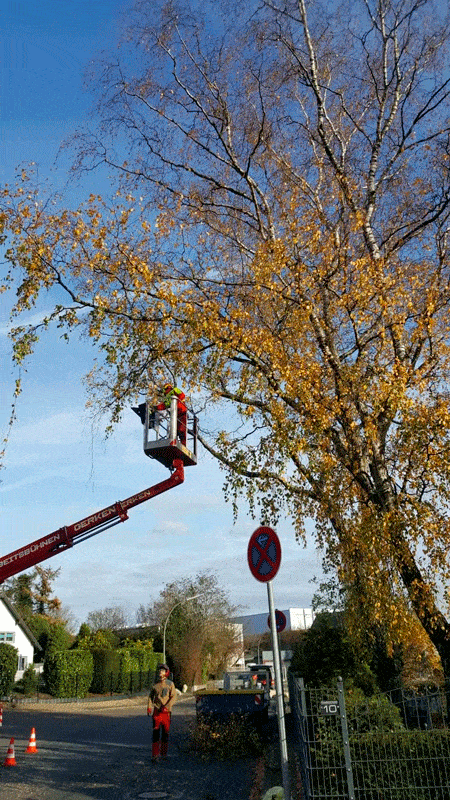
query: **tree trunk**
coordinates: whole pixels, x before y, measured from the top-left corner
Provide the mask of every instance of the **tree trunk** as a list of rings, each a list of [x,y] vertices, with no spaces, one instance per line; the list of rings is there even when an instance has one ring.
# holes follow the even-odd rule
[[[450,625],[437,605],[431,589],[424,578],[409,545],[398,526],[392,531],[391,538],[396,566],[406,589],[414,611],[430,639],[435,646],[439,654],[445,676],[450,676]]]

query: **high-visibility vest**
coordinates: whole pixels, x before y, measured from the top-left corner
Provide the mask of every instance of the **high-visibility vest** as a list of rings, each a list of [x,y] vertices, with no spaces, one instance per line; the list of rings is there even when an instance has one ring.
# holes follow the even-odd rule
[[[183,401],[185,398],[185,394],[180,389],[176,387],[172,387],[165,395],[164,402],[165,408],[169,408],[171,404],[172,397],[176,396],[178,400]]]

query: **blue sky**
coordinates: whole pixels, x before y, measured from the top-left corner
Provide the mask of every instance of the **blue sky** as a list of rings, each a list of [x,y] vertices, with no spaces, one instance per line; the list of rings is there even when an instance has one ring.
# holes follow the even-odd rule
[[[55,332],[45,335],[23,375],[23,389],[8,447],[5,467],[0,474],[0,556],[164,479],[170,473],[142,453],[142,425],[130,409],[111,437],[105,440],[101,421],[94,420],[85,406],[86,394],[82,379],[92,364],[94,351],[87,342],[72,341],[68,346]],[[229,591],[231,601],[246,613],[261,613],[267,609],[267,587],[252,577],[247,564],[247,547],[250,535],[258,525],[243,509],[235,525],[221,491],[223,475],[207,453],[200,451],[198,466],[186,470],[185,484],[130,511],[130,520],[48,561],[48,566],[62,569],[54,589],[80,624],[91,611],[113,605],[124,606],[132,623],[137,607],[155,600],[165,583],[209,570],[216,573],[222,586]],[[0,184],[12,182],[17,166],[36,161],[41,179],[63,186],[68,162],[64,156],[54,163],[62,141],[89,118],[93,99],[83,91],[83,72],[91,60],[113,43],[120,15],[128,5],[120,0],[1,0],[0,161]],[[320,572],[320,562],[313,547],[305,549],[297,544],[288,519],[276,528],[282,545],[282,563],[273,584],[275,603],[278,608],[309,606],[314,589],[309,579]],[[16,372],[11,364],[6,299],[0,299],[0,348],[1,358],[0,433],[6,433]],[[38,312],[46,309],[44,300]]]

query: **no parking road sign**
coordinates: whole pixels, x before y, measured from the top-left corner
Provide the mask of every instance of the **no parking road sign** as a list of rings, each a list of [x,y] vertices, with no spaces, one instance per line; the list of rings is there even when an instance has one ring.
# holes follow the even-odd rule
[[[279,633],[285,630],[287,622],[285,614],[277,609],[275,609],[275,613],[276,629],[278,633]],[[271,624],[270,613],[267,620],[268,627],[271,628]]]
[[[281,560],[281,546],[277,535],[274,530],[268,527],[259,527],[251,536],[248,547],[248,562],[251,573],[258,580],[262,582],[267,582],[272,580],[276,574],[279,568]]]
[[[286,733],[284,718],[283,687],[277,634],[275,630],[281,620],[276,618],[273,597],[272,580],[277,573],[281,560],[281,546],[277,535],[274,530],[268,527],[260,527],[254,531],[249,541],[247,555],[249,567],[252,574],[257,580],[266,583],[269,603],[269,616],[271,620],[272,634],[272,643],[275,677],[276,701],[280,743],[281,767],[285,800],[290,800],[288,755]]]

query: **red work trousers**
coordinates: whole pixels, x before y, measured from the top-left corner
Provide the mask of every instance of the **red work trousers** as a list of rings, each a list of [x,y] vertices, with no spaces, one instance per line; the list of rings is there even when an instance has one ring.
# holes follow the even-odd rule
[[[171,713],[164,709],[153,712],[153,729],[152,752],[152,758],[157,758],[160,754],[163,758],[167,757],[169,733],[171,718]]]

